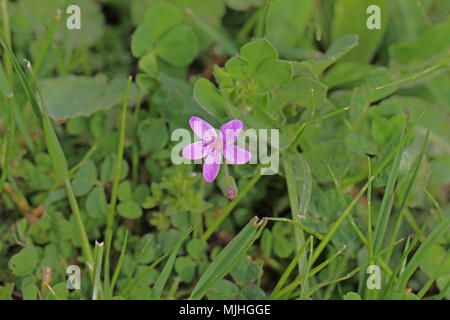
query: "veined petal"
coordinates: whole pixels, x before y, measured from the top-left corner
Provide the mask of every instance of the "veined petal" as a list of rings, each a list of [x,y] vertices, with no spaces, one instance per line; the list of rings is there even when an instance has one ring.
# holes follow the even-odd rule
[[[203,176],[205,180],[206,181],[210,183],[214,181],[215,180],[220,169],[221,160],[221,156],[220,152],[216,151],[210,154],[206,157],[205,162],[203,166]]]
[[[207,154],[207,150],[204,146],[204,142],[202,141],[198,141],[185,146],[182,150],[182,156],[185,158],[193,160],[200,159],[206,156]]]
[[[191,127],[195,134],[203,140],[206,141],[210,141],[213,139],[211,138],[216,138],[217,136],[215,129],[210,124],[203,120],[197,117],[194,116],[190,118],[189,123]]]
[[[227,161],[227,163],[234,164],[244,164],[248,162],[251,158],[251,153],[243,148],[240,147],[235,145],[224,145],[223,149],[224,155]]]
[[[239,134],[243,127],[243,125],[242,121],[238,120],[232,120],[228,122],[221,126],[220,131],[221,138],[224,144],[231,144],[235,142]]]

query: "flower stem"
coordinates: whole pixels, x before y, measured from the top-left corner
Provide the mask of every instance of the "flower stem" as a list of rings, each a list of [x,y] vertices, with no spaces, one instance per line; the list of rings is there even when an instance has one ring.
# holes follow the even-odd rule
[[[256,183],[261,177],[261,171],[258,167],[257,173],[249,182],[243,189],[225,208],[218,218],[214,222],[206,231],[201,238],[201,239],[206,241],[217,229],[223,221],[231,212],[234,208],[240,201]]]

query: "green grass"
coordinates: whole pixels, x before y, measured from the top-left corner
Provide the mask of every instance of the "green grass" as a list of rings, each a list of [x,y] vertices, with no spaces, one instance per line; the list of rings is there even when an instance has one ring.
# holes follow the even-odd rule
[[[75,32],[66,28],[67,11],[52,0],[30,5],[26,0],[0,2],[0,299],[54,300],[103,299],[255,299],[315,299],[410,299],[441,300],[449,298],[449,199],[450,145],[448,92],[450,53],[448,3],[444,1],[379,1],[383,16],[381,29],[368,30],[366,8],[371,1],[276,1],[213,1],[200,5],[195,1],[124,1],[94,2],[82,7],[83,28]],[[270,164],[264,163],[222,166],[214,183],[204,181],[200,164],[173,163],[172,153],[180,150],[175,129],[189,129],[189,118],[198,116],[216,128],[233,119],[241,120],[245,130],[278,129],[279,142],[260,136],[252,157],[260,159],[265,142],[269,153],[278,151],[279,169],[272,175],[265,175]],[[81,289],[69,291],[66,286],[68,266],[81,267]],[[380,267],[380,288],[368,288],[368,266]],[[236,182],[237,194],[230,201],[221,182],[225,176]],[[31,23],[19,26],[24,19]]]

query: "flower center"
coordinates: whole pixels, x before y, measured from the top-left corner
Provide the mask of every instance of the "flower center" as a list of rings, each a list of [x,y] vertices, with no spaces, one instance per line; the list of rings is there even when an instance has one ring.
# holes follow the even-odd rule
[[[211,141],[207,142],[205,146],[206,147],[210,148],[210,151],[221,151],[223,146],[221,141],[220,139],[216,139],[216,137],[212,137]]]

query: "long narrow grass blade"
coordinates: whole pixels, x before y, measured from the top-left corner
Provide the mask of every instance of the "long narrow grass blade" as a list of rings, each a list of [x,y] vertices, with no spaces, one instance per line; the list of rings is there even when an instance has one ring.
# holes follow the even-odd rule
[[[14,94],[10,94],[12,95],[6,97],[8,108],[8,132],[5,141],[6,146],[5,147],[5,151],[4,160],[2,166],[2,171],[0,179],[0,195],[4,185],[8,176],[9,171],[11,154],[14,135],[15,129],[15,122],[13,118],[12,105],[11,100]]]
[[[56,175],[64,182],[70,205],[76,221],[81,240],[83,251],[86,262],[92,266],[93,262],[93,258],[89,242],[79,210],[78,204],[69,180],[67,163],[63,151],[50,120],[47,115],[47,111],[45,105],[42,95],[33,73],[30,63],[28,61],[28,67],[31,76],[34,80],[41,100],[42,108],[42,115],[28,78],[26,78],[12,51],[6,43],[2,35],[0,35],[0,42],[10,58],[22,85],[28,99],[44,131],[47,147]]]
[[[0,4],[2,17],[3,31],[5,38],[6,42],[10,47],[11,45],[11,35],[10,22],[8,8],[8,1],[6,0],[1,0],[1,6]],[[5,67],[8,78],[11,78],[12,74],[12,69],[11,62],[8,57],[7,55],[3,55],[3,63]]]
[[[373,242],[373,248],[375,253],[378,253],[382,246],[386,231],[389,219],[390,213],[390,201],[392,201],[393,192],[395,187],[395,184],[397,180],[403,148],[401,146],[397,151],[394,158],[393,162],[388,178],[382,201],[380,210],[377,221],[375,225],[374,235]],[[404,135],[408,126],[409,118],[405,123],[404,129],[402,135]],[[403,143],[400,145],[403,146]]]
[[[304,296],[305,288],[309,287],[308,283],[309,279],[309,272],[311,267],[311,263],[309,263],[312,259],[312,255],[314,251],[313,237],[312,239],[312,237],[308,238],[311,239],[310,243],[310,247],[309,260],[307,265],[307,269],[305,275],[305,281],[306,285],[302,286],[300,290],[300,294],[299,297],[300,299],[304,298]]]
[[[405,289],[408,281],[413,274],[419,266],[429,248],[433,245],[443,236],[447,233],[450,226],[450,217],[448,217],[438,224],[434,229],[427,237],[417,250],[407,265],[404,271],[399,278],[398,286],[396,287],[399,291]]]
[[[353,270],[347,273],[345,276],[339,277],[335,279],[325,281],[315,286],[305,297],[308,297],[321,288],[327,286],[346,280],[350,278],[359,272],[368,265],[372,264],[372,261],[369,257],[365,262]],[[376,256],[372,257],[372,259],[376,259],[387,251],[393,249],[391,248],[397,245],[403,241],[403,239],[401,239],[396,242],[383,250]]]
[[[400,141],[396,145],[392,151],[387,155],[385,159],[370,178],[369,180],[353,200],[347,207],[330,229],[323,239],[319,244],[315,251],[313,256],[312,263],[314,263],[320,255],[333,236],[337,231],[356,204],[360,198],[368,188],[369,183],[373,181],[378,174],[387,166],[389,162],[412,132],[414,128],[423,116],[423,112],[419,117],[413,124]]]
[[[278,293],[279,294],[273,298],[277,299],[282,296],[298,287],[302,282],[321,271],[323,269],[341,254],[346,248],[346,246],[343,246],[342,248],[325,261],[320,264],[316,267],[311,270],[308,274],[301,277],[297,280],[293,282],[288,285]],[[310,264],[312,264],[312,260],[311,259]]]
[[[258,217],[254,217],[233,239],[217,256],[211,263],[205,271],[197,283],[192,291],[190,298],[196,300],[201,299],[213,285],[227,274],[242,255],[242,253],[246,251],[263,223],[263,220],[259,221]]]
[[[110,290],[108,294],[108,298],[111,298],[113,295],[116,282],[120,273],[122,267],[126,249],[128,237],[128,230],[126,230],[124,242],[122,247],[120,256],[117,264],[111,281]]]
[[[93,290],[92,299],[94,300],[98,300],[100,287],[101,285],[101,280],[100,278],[102,265],[103,257],[103,242],[100,243],[96,241],[95,246],[95,252],[94,271],[94,275]]]
[[[301,224],[301,220],[298,214],[299,210],[299,200],[297,186],[294,176],[292,160],[288,158],[288,154],[283,154],[282,158],[285,174],[286,183],[287,187],[289,200],[291,211],[292,219],[297,222]],[[294,226],[294,233],[296,244],[296,249],[299,250],[304,245],[305,241],[303,230],[295,225]],[[305,274],[307,266],[306,263],[306,256],[303,252],[303,254],[298,261],[299,273],[301,276]]]
[[[443,213],[441,208],[438,202],[429,191],[425,188],[423,188],[423,189],[425,193],[428,197],[433,203],[436,208],[437,211],[439,215],[441,222],[444,218]]]
[[[274,297],[278,295],[279,292],[290,275],[295,267],[298,263],[298,261],[305,250],[308,244],[313,240],[310,236],[308,239],[296,254],[288,266],[283,273],[277,284],[272,292],[271,297],[270,295],[269,299],[274,299]]]
[[[420,299],[421,298],[424,296],[431,286],[441,273],[449,254],[449,252],[447,252],[445,256],[442,260],[437,268],[430,278],[426,283],[421,289],[417,295]]]
[[[144,270],[138,275],[136,276],[131,284],[123,290],[121,291],[119,295],[126,298],[128,295],[143,278],[152,270],[163,261],[170,255],[174,252],[173,251],[180,247],[182,243],[186,240],[188,236],[192,233],[193,229],[194,228],[190,227],[183,237],[183,238],[178,241],[175,245],[173,245],[169,251],[154,262]]]
[[[402,199],[400,206],[398,210],[398,214],[391,237],[390,243],[393,243],[397,237],[401,225],[403,220],[403,211],[405,207],[411,191],[415,181],[420,168],[427,144],[430,130],[428,130],[423,145],[419,154],[417,158],[414,166],[412,175],[408,183],[406,191]],[[389,263],[392,254],[392,250],[386,254],[386,262]]]
[[[2,34],[0,34],[0,44],[4,49],[10,60],[16,72],[18,78],[24,89],[26,95],[39,122],[42,127],[43,124],[41,111],[28,80],[25,75],[18,62],[14,54],[11,49],[8,45]]]
[[[105,263],[104,267],[105,287],[105,292],[109,292],[110,280],[110,256],[111,246],[113,231],[113,226],[117,200],[119,183],[119,180],[122,164],[124,149],[125,130],[126,118],[126,113],[128,101],[128,98],[132,80],[132,76],[129,76],[125,95],[122,107],[121,122],[119,141],[115,165],[114,177],[110,201],[106,217],[105,246]]]
[[[395,281],[397,281],[397,275],[404,271],[404,264],[408,256],[408,255],[418,242],[422,235],[425,231],[431,221],[431,217],[430,216],[416,235],[415,235],[414,239],[410,245],[409,241],[409,237],[403,253],[392,274],[389,278],[387,282],[384,286],[380,294],[379,295],[380,299],[385,299],[393,286]]]
[[[156,280],[156,281],[153,287],[152,294],[152,298],[157,300],[161,299],[162,294],[163,290],[172,270],[177,256],[182,243],[183,242],[179,242],[177,246],[172,252],[164,267]]]
[[[261,171],[258,167],[257,173],[248,183],[228,205],[227,205],[218,218],[216,218],[214,222],[205,232],[202,236],[201,239],[205,241],[214,233],[223,221],[231,212],[235,207],[241,200],[251,189],[261,177]]]

